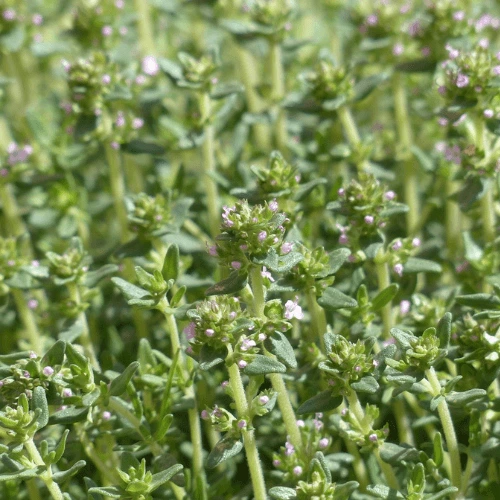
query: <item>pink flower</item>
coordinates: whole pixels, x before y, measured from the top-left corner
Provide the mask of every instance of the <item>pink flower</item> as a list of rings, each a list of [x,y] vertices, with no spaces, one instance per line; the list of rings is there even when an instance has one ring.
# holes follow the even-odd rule
[[[184,332],[188,340],[195,338],[196,334],[196,325],[194,322],[190,322],[186,328],[185,327]]]
[[[291,252],[293,247],[293,244],[289,242],[286,242],[282,244],[281,249],[281,253],[285,255]]]
[[[232,261],[231,263],[231,267],[236,270],[239,270],[241,267],[241,263],[238,261]]]
[[[263,266],[261,273],[261,277],[269,279],[272,283],[273,282],[275,281],[271,274],[267,269],[266,266]]]
[[[247,362],[244,360],[239,360],[237,364],[240,369],[243,369],[247,366]]]
[[[403,265],[400,263],[398,263],[394,265],[393,270],[395,273],[401,277],[403,273]]]
[[[147,55],[149,56],[145,56],[142,60],[142,71],[146,74],[150,76],[155,76],[159,71],[159,65],[155,57],[151,55]]]
[[[298,304],[298,296],[297,298],[296,296],[295,301],[288,300],[285,304],[285,310],[284,315],[286,319],[290,320],[294,318],[298,319],[300,320],[304,318],[304,313],[303,315],[302,309]]]
[[[467,75],[463,74],[458,74],[456,81],[456,86],[459,88],[463,88],[469,85],[470,80],[469,79]],[[500,73],[496,73],[499,74],[500,74]]]

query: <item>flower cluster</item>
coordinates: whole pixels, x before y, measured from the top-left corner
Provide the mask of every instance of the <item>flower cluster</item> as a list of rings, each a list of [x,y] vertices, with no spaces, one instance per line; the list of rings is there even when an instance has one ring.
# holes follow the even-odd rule
[[[57,285],[63,285],[67,283],[73,282],[77,283],[82,281],[88,271],[91,259],[87,252],[83,248],[82,241],[78,238],[73,238],[69,247],[64,253],[60,254],[50,251],[46,253],[51,277]]]
[[[300,180],[300,175],[295,167],[286,161],[280,152],[274,150],[270,156],[268,163],[265,167],[261,166],[252,167],[253,172],[257,178],[257,188],[258,194],[268,199],[284,197],[291,198],[297,190]]]
[[[291,16],[294,10],[294,0],[254,0],[251,5],[250,10],[250,14],[253,21],[273,30],[273,35],[281,38],[291,27],[290,22]]]
[[[273,453],[273,466],[283,474],[283,478],[285,482],[295,482],[297,479],[305,477],[307,473],[307,467],[311,459],[317,451],[324,451],[328,449],[331,443],[324,425],[323,418],[323,413],[316,413],[314,418],[306,421],[302,420],[298,420],[297,422],[304,445],[302,450],[297,450],[288,438],[285,443],[284,447],[280,447],[280,453]]]
[[[235,297],[230,297],[225,295],[221,295],[199,303],[196,308],[188,311],[188,317],[192,320],[184,330],[187,339],[191,342],[190,346],[194,353],[198,354],[202,346],[206,344],[216,349],[224,348],[229,345],[234,345],[236,339],[239,333],[251,326],[244,313],[241,309],[240,301]]]
[[[359,340],[354,344],[340,335],[328,334],[324,336],[327,350],[327,360],[320,363],[319,367],[325,374],[328,384],[332,389],[332,393],[343,395],[348,394],[352,391],[351,384],[359,381],[364,377],[373,373],[378,363],[369,352],[366,342]]]
[[[111,91],[109,84],[112,79],[110,71],[112,69],[106,60],[106,56],[101,52],[95,52],[85,59],[81,58],[71,64],[67,62],[64,63],[67,74],[67,81],[70,93],[70,97],[72,104],[72,111],[77,115],[81,114],[86,115],[100,115],[104,106],[104,96]]]
[[[283,242],[285,227],[289,220],[283,213],[278,212],[278,203],[274,200],[263,205],[250,206],[246,200],[236,202],[233,207],[223,207],[221,234],[217,237],[216,247],[209,252],[216,254],[221,264],[235,270],[246,270],[252,265],[255,258],[266,256],[271,249],[280,250],[284,254],[289,252],[289,246]]]
[[[21,146],[14,142],[7,145],[6,154],[0,157],[0,183],[8,182],[12,182],[18,179],[19,176],[29,168],[30,159],[33,153],[33,147],[28,144]]]
[[[360,452],[368,452],[379,447],[383,444],[389,433],[389,427],[387,423],[380,429],[374,429],[375,423],[379,417],[380,411],[378,407],[368,404],[365,409],[365,415],[362,423],[351,409],[345,408],[341,411],[341,416],[339,424],[340,435],[357,444],[360,448]]]
[[[340,98],[344,98],[348,100],[353,96],[353,90],[354,80],[345,67],[339,66],[327,59],[323,59],[318,62],[314,70],[302,74],[302,79],[306,84],[309,89],[309,93],[320,102]]]
[[[128,216],[129,226],[130,230],[141,235],[151,235],[165,227],[171,221],[170,198],[161,194],[154,196],[150,196],[145,193],[140,193],[127,199]]]
[[[385,227],[390,217],[394,212],[389,209],[395,206],[394,202],[396,195],[393,191],[385,189],[371,174],[359,174],[359,180],[354,180],[345,188],[340,188],[338,192],[338,201],[328,206],[344,217],[345,223],[336,225],[340,232],[339,240],[340,244],[349,246],[352,250],[356,251],[361,247],[360,240],[366,240],[372,238],[378,234],[379,230]],[[404,211],[404,207],[398,207],[398,211]]]

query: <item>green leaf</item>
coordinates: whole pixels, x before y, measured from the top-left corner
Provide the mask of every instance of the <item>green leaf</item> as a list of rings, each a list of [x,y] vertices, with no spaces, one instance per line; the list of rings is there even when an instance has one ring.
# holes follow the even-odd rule
[[[282,333],[282,332],[276,331],[264,341],[264,345],[266,349],[276,356],[278,359],[289,367],[293,369],[297,368],[297,363],[294,351],[287,337]]]
[[[464,231],[462,234],[464,244],[465,256],[467,261],[473,262],[481,260],[484,254],[483,250],[475,243],[468,231]]]
[[[295,252],[293,251],[280,257],[272,247],[266,256],[262,258],[254,257],[254,262],[261,265],[266,266],[270,270],[274,272],[282,273],[286,273],[291,269],[305,257],[299,252]]]
[[[289,500],[293,499],[297,497],[296,491],[294,489],[286,487],[274,487],[269,490],[269,494],[272,499],[277,500]]]
[[[329,252],[329,263],[327,272],[327,276],[329,276],[336,273],[344,263],[347,259],[351,253],[349,249],[345,248],[342,248]],[[319,277],[327,277],[321,275]]]
[[[152,249],[152,245],[151,241],[140,238],[136,238],[119,247],[114,253],[115,257],[119,259],[122,259],[130,257],[137,257],[145,255]]]
[[[21,49],[25,39],[25,27],[22,22],[18,22],[11,30],[1,36],[0,37],[0,45],[4,50],[6,52],[16,52]]]
[[[342,396],[333,396],[331,390],[326,390],[309,399],[302,404],[297,410],[297,414],[313,413],[320,412],[324,412],[332,410],[336,408],[341,404],[343,400]]]
[[[437,467],[441,467],[444,457],[444,450],[443,445],[442,436],[440,432],[436,432],[433,439],[433,459]]]
[[[418,462],[420,459],[420,452],[415,448],[405,443],[399,445],[389,442],[385,442],[380,449],[380,454],[383,461],[388,463],[392,465],[399,465],[401,461],[414,462]]]
[[[82,139],[88,134],[92,133],[96,129],[97,123],[97,117],[94,115],[83,115],[83,114],[78,117],[74,130],[74,135],[76,139]]]
[[[41,386],[37,386],[33,391],[32,401],[33,411],[39,410],[40,412],[37,419],[38,425],[38,429],[42,429],[48,424],[49,420],[49,412],[45,388]]]
[[[128,385],[136,371],[139,367],[139,361],[134,361],[117,377],[111,381],[109,393],[112,396],[119,396],[125,392]]]
[[[433,172],[435,168],[434,162],[430,155],[429,155],[416,145],[411,146],[411,151],[422,167],[426,172]]]
[[[442,269],[439,264],[429,260],[418,258],[410,257],[403,267],[404,274],[410,274],[424,272],[441,273]]]
[[[241,438],[236,438],[230,435],[226,435],[218,442],[210,453],[207,459],[206,463],[206,467],[210,469],[214,468],[221,463],[238,454],[243,448],[243,444],[240,439]]]
[[[378,484],[376,485],[369,485],[367,488],[368,493],[376,498],[387,500],[404,500],[405,496],[396,490],[390,488],[387,486]]]
[[[62,365],[64,358],[66,347],[66,342],[58,339],[44,355],[41,360],[41,365],[44,367],[49,366],[53,367],[57,365]]]
[[[461,210],[465,212],[469,210],[472,206],[477,201],[484,195],[485,189],[485,182],[477,177],[476,176],[468,178],[464,181],[462,189],[458,192],[454,194],[450,197],[452,200],[456,200],[459,204]]]
[[[318,304],[328,311],[333,311],[344,308],[352,308],[357,306],[357,301],[336,289],[332,287],[327,287],[324,291],[322,296],[317,299]]]
[[[245,88],[241,83],[237,82],[229,82],[227,83],[221,83],[216,85],[213,89],[210,95],[211,99],[217,100],[222,99],[230,95],[244,92]]]
[[[441,319],[438,323],[436,330],[436,334],[440,341],[440,348],[445,349],[448,347],[451,335],[452,317],[451,313],[447,312]]]
[[[164,58],[158,58],[158,62],[161,69],[164,72],[172,79],[176,81],[183,79],[183,71],[181,66],[177,63],[168,59]]]
[[[390,285],[386,288],[378,293],[371,301],[371,310],[374,312],[381,310],[384,306],[391,302],[396,295],[399,290],[399,286],[395,283]]]
[[[227,355],[227,351],[224,349],[220,349],[218,350],[206,344],[204,344],[201,349],[200,353],[199,364],[200,369],[206,371],[219,364],[223,363]]]
[[[156,442],[157,442],[163,439],[166,434],[171,426],[173,420],[173,416],[172,414],[168,414],[163,417],[158,426],[158,427],[154,433],[153,438]]]
[[[244,373],[248,375],[258,375],[272,373],[286,373],[286,366],[277,360],[267,356],[257,354],[253,359],[244,369]]]
[[[374,394],[379,390],[379,385],[377,381],[374,377],[370,376],[366,376],[362,378],[357,382],[351,383],[351,387],[357,392],[362,393]]]
[[[116,487],[110,486],[112,487],[92,487],[88,489],[88,493],[91,494],[97,494],[102,495],[106,497],[119,499],[123,498],[122,491],[122,490]]]
[[[133,284],[118,277],[113,277],[111,280],[121,291],[128,300],[133,300],[142,299],[150,296],[149,292],[146,290]]]
[[[65,430],[54,451],[55,451],[54,457],[52,461],[52,463],[56,463],[61,459],[63,454],[65,450],[67,438],[69,434],[69,429],[65,429]]]
[[[80,460],[75,463],[68,469],[64,471],[54,472],[52,478],[57,483],[61,483],[65,481],[75,475],[81,469],[86,465],[86,460]]]
[[[354,94],[353,101],[355,102],[360,101],[364,99],[383,83],[388,80],[391,75],[387,72],[382,72],[367,77],[362,79],[355,84],[354,89]]]
[[[429,496],[427,496],[425,500],[438,500],[444,498],[444,499],[453,498],[453,494],[457,492],[458,492],[458,488],[453,486],[450,486],[433,495]]]
[[[0,483],[3,481],[13,481],[24,480],[32,478],[39,476],[43,473],[46,468],[42,466],[31,469],[26,469],[15,472],[1,473],[0,476]]]
[[[91,408],[87,407],[79,408],[73,407],[69,407],[55,413],[50,416],[49,421],[49,425],[62,424],[71,424],[82,421],[86,420],[88,414]]]
[[[168,247],[165,257],[162,269],[162,275],[166,282],[171,279],[175,282],[178,278],[179,274],[179,249],[177,245],[173,244]]]
[[[487,309],[500,310],[500,298],[494,295],[483,293],[478,294],[464,295],[455,297],[456,303],[463,305],[476,309]]]
[[[326,100],[321,103],[321,107],[326,110],[329,111],[334,111],[340,108],[346,104],[347,100],[346,95],[342,95],[338,97],[333,99]]]
[[[158,144],[135,139],[123,145],[123,150],[130,154],[147,154],[155,156],[159,156],[163,155],[166,151],[164,147]]]
[[[416,339],[416,338],[412,333],[403,331],[397,328],[392,328],[390,333],[396,340],[399,347],[404,351],[405,351],[411,348],[411,344],[410,341]]]
[[[85,277],[84,283],[83,283],[85,287],[92,288],[96,286],[101,280],[119,271],[119,267],[115,264],[106,264],[98,269],[93,271],[88,272]]]
[[[167,469],[157,473],[152,476],[152,480],[149,484],[148,492],[150,493],[170,480],[183,469],[183,465],[177,464],[172,466]]]
[[[222,280],[206,290],[204,295],[221,295],[235,293],[241,290],[245,287],[247,283],[248,275],[245,273],[240,274],[238,271],[233,271],[228,278]]]
[[[422,59],[417,59],[400,63],[395,66],[395,70],[400,72],[411,73],[431,73],[435,71],[436,65],[436,61],[429,58],[420,58]]]
[[[446,395],[446,401],[450,406],[463,408],[472,403],[487,398],[487,392],[483,389],[475,388],[467,391],[461,392],[457,392],[453,391]]]

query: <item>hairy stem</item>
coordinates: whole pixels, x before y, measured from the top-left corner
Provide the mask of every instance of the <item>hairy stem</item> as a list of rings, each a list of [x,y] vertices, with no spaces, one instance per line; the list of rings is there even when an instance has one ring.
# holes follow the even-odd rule
[[[205,484],[205,473],[203,465],[203,452],[201,426],[200,421],[196,395],[193,384],[189,383],[184,390],[186,397],[194,401],[194,408],[188,409],[188,416],[191,438],[193,449],[193,473],[194,477],[202,476]],[[170,335],[173,357],[180,350],[178,366],[180,367],[185,383],[188,383],[190,376],[190,368],[188,365],[188,361],[181,347],[177,323],[173,314],[166,313],[170,305],[166,297],[161,302],[161,309],[164,313]]]
[[[41,466],[46,468],[46,470],[40,474],[40,478],[45,484],[51,496],[55,500],[65,500],[58,484],[53,480],[52,473],[50,466],[47,467],[42,458],[32,438],[24,442],[24,446],[30,458],[37,466]]]
[[[416,166],[412,156],[411,149],[413,142],[407,95],[402,74],[396,72],[393,79],[394,107],[396,121],[396,125],[401,151],[401,157],[403,161],[403,181],[405,201],[409,208],[406,217],[407,230],[409,235],[415,234],[419,219],[420,213],[420,203],[418,191],[419,186]]]
[[[100,371],[100,365],[96,355],[94,349],[86,316],[84,310],[78,313],[78,320],[82,326],[82,331],[79,337],[84,350],[85,354],[89,359],[93,368]],[[67,284],[70,300],[74,302],[77,308],[80,308],[82,303],[80,291],[77,284],[73,282]]]
[[[149,55],[154,55],[156,51],[155,47],[153,27],[151,21],[150,8],[148,0],[134,0],[135,11],[137,14],[137,18],[139,37],[139,44],[142,56]]]
[[[241,75],[241,79],[245,87],[245,94],[247,103],[248,111],[253,114],[257,114],[263,111],[263,106],[259,97],[255,89],[258,83],[257,78],[257,72],[255,71],[256,63],[250,52],[239,44],[236,44],[236,51],[237,55],[238,69]],[[269,127],[263,123],[255,123],[251,126],[255,138],[255,142],[258,150],[262,153],[268,152],[271,148]]]
[[[26,338],[27,338],[30,344],[31,348],[36,354],[41,355],[43,352],[43,338],[39,331],[32,311],[28,306],[23,291],[18,289],[13,288],[11,291],[19,315],[25,329]]]
[[[242,431],[244,445],[251,478],[253,487],[253,492],[255,500],[267,500],[266,488],[261,464],[255,438],[255,431],[252,429],[246,429]],[[228,368],[230,384],[232,391],[236,408],[238,415],[242,418],[246,417],[248,413],[248,404],[239,369],[235,362]],[[232,355],[232,348],[228,346],[229,357]]]
[[[438,413],[443,429],[451,462],[451,484],[461,490],[461,477],[462,473],[459,449],[453,421],[446,401],[443,397],[438,405]],[[434,368],[431,366],[425,373],[428,382],[430,386],[432,396],[435,397],[441,395],[441,386]]]
[[[290,437],[291,443],[300,450],[302,447],[302,440],[299,428],[296,420],[294,411],[290,400],[288,391],[281,375],[277,373],[269,374],[273,388],[277,393],[278,405],[280,409],[287,433]],[[253,312],[257,317],[264,317],[265,297],[266,290],[262,278],[260,266],[254,266],[250,272],[250,283],[253,295],[253,302],[252,306]],[[266,355],[273,356],[269,353],[265,352]]]
[[[270,63],[272,86],[272,97],[275,104],[276,121],[275,128],[276,147],[286,156],[287,152],[287,144],[288,140],[287,136],[286,117],[286,111],[281,106],[281,102],[286,94],[285,79],[282,56],[282,49],[280,43],[277,41],[272,41],[270,49]]]
[[[365,435],[369,434],[372,430],[365,417],[365,413],[360,403],[356,392],[351,390],[350,394],[346,397],[349,405],[349,410],[353,413]],[[399,487],[397,479],[391,466],[382,460],[380,453],[378,448],[375,448],[373,452],[389,487],[399,491]]]
[[[218,191],[216,182],[213,176],[216,172],[215,151],[215,131],[211,121],[212,106],[210,96],[207,92],[202,92],[200,99],[200,110],[204,133],[204,139],[202,149],[203,161],[204,181],[206,192],[206,199],[209,221],[208,225],[210,229],[211,237],[215,238],[219,231],[219,221],[220,217],[218,201]]]
[[[383,254],[381,250],[375,261],[378,284],[379,293],[390,286],[390,278],[389,267]],[[390,331],[392,327],[392,300],[381,309],[381,313],[383,324],[383,338],[387,339],[390,335]]]

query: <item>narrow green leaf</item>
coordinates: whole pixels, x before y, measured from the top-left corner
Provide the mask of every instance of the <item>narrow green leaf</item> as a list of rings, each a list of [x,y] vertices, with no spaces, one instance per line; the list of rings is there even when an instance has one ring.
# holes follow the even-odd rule
[[[173,244],[168,247],[165,257],[162,269],[162,275],[166,282],[171,279],[175,282],[178,278],[179,274],[179,263],[180,259],[179,254],[179,246]]]
[[[170,480],[183,469],[183,465],[177,464],[172,466],[167,469],[157,473],[153,475],[152,479],[149,485],[148,492],[150,493]]]
[[[264,343],[266,349],[276,356],[280,361],[284,363],[289,367],[293,369],[297,368],[297,363],[294,351],[287,337],[282,333],[282,332],[276,331],[271,335],[267,338]]]
[[[52,477],[55,482],[61,483],[74,476],[81,469],[86,465],[86,460],[80,460],[75,463],[68,469],[64,471],[55,472]]]
[[[204,344],[201,349],[200,353],[199,364],[200,369],[205,371],[210,369],[219,364],[223,363],[227,355],[227,351],[224,349],[216,349],[206,344]]]
[[[448,347],[450,339],[451,333],[452,317],[451,313],[447,312],[439,322],[436,329],[436,333],[440,341],[440,348],[445,349]]]
[[[235,293],[241,290],[246,286],[248,277],[245,273],[241,274],[237,271],[233,271],[229,277],[217,283],[205,291],[205,295],[209,296],[212,295],[221,295]]]
[[[272,499],[275,500],[288,500],[295,499],[297,496],[296,492],[294,489],[286,487],[274,487],[269,490],[269,494]]]
[[[443,445],[442,436],[440,432],[436,432],[433,439],[433,459],[437,467],[441,467],[444,457],[444,450]]]
[[[226,435],[218,442],[210,453],[207,459],[206,466],[209,469],[215,468],[218,465],[224,461],[238,454],[243,448],[243,444],[241,440],[230,435]]]
[[[277,360],[267,356],[257,354],[252,361],[244,368],[244,372],[248,375],[258,375],[272,373],[286,373],[286,366]]]
[[[119,396],[125,392],[128,384],[131,380],[136,371],[139,367],[139,361],[134,361],[117,377],[111,381],[109,393],[112,396]]]
[[[66,347],[66,342],[61,340],[57,340],[45,354],[42,358],[41,363],[43,367],[49,366],[53,367],[57,365],[62,365],[64,358]]]
[[[49,420],[49,412],[45,388],[41,386],[37,386],[33,391],[32,402],[34,412],[35,410],[41,410],[37,419],[38,425],[38,429],[42,429],[48,424]]]
[[[386,288],[378,293],[371,302],[371,311],[375,312],[380,310],[391,301],[396,295],[399,289],[398,285],[394,283],[390,285]]]
[[[332,410],[336,408],[341,404],[343,400],[342,396],[333,396],[331,390],[327,390],[320,393],[306,401],[297,409],[297,414],[313,413],[318,412],[324,412]]]
[[[327,287],[324,291],[322,296],[317,299],[318,304],[328,311],[333,311],[344,308],[352,308],[357,306],[357,301],[336,289],[332,287]]]
[[[439,264],[429,260],[411,257],[410,257],[403,267],[404,274],[408,274],[424,272],[440,273],[443,270]]]

